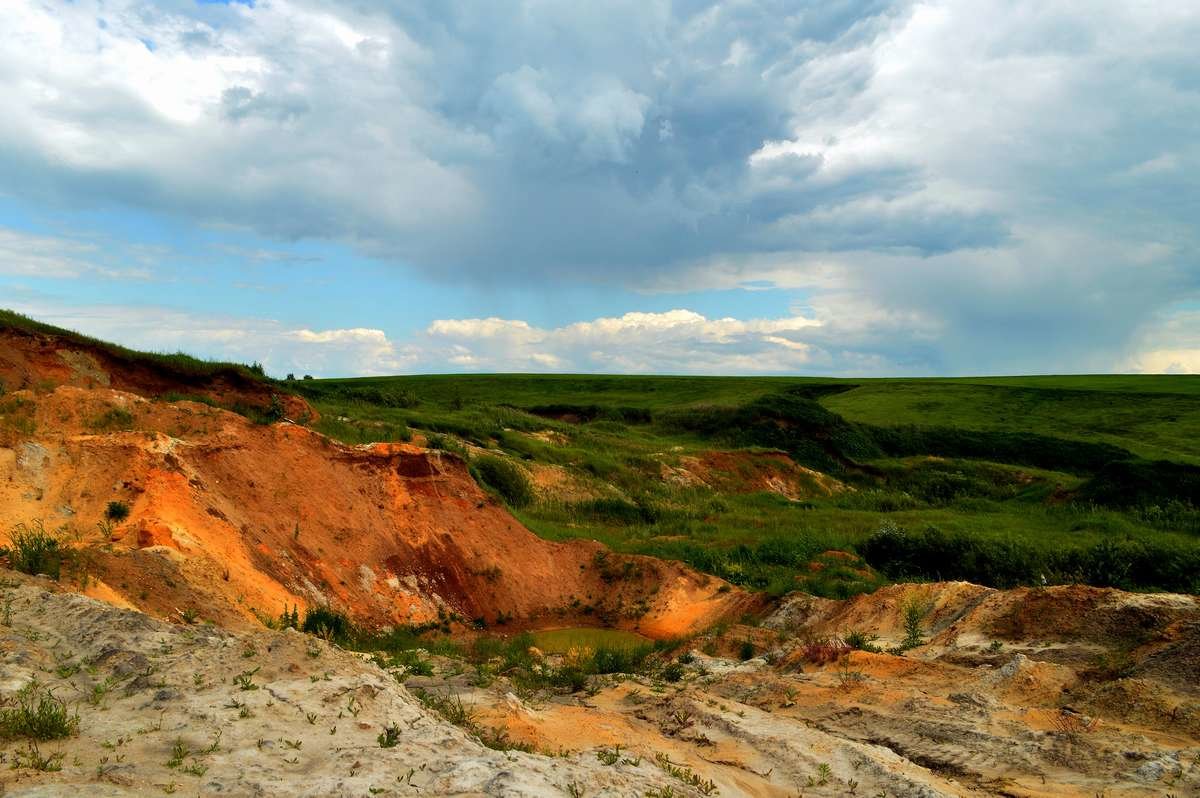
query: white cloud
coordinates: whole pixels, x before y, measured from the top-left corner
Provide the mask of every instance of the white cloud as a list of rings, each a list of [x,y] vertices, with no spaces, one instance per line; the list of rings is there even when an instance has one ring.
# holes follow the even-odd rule
[[[0,192],[23,202],[106,209],[130,205],[211,226],[248,228],[265,237],[331,239],[428,274],[483,285],[537,285],[551,295],[565,282],[661,291],[772,285],[804,292],[804,314],[822,326],[773,332],[750,321],[614,318],[549,331],[497,318],[447,322],[428,336],[469,339],[471,351],[445,354],[457,366],[500,361],[477,349],[481,338],[520,347],[524,364],[585,362],[642,369],[664,358],[610,344],[619,335],[695,343],[695,365],[738,367],[838,358],[847,367],[953,372],[1102,369],[1137,351],[1185,352],[1168,341],[1146,348],[1139,331],[1177,302],[1200,296],[1200,180],[1199,5],[1098,0],[1083,13],[1068,0],[893,0],[798,5],[780,0],[574,4],[432,0],[383,5],[346,0],[263,0],[252,6],[137,0],[7,3],[0,58],[6,105],[0,117]],[[112,265],[91,251],[0,238],[0,272],[73,278]],[[769,353],[756,362],[707,352],[751,340]],[[571,336],[598,342],[595,350],[546,348]],[[768,335],[803,346],[782,361]]]
[[[426,362],[436,364],[439,352],[447,352],[446,362],[478,370],[515,371],[605,371],[699,373],[776,373],[808,368],[812,363],[813,347],[798,338],[821,325],[820,321],[802,316],[771,319],[710,319],[693,311],[678,309],[659,313],[634,312],[546,329],[536,328],[521,320],[485,319],[440,320],[430,324],[419,344]]]
[[[149,279],[152,275],[151,269],[108,266],[104,261],[108,260],[98,244],[53,236],[46,236],[0,227],[0,275],[27,277],[67,279],[86,277],[96,277],[108,279]]]
[[[1178,310],[1160,315],[1144,327],[1131,347],[1132,351],[1125,361],[1119,364],[1120,370],[1147,373],[1200,374],[1200,310]]]

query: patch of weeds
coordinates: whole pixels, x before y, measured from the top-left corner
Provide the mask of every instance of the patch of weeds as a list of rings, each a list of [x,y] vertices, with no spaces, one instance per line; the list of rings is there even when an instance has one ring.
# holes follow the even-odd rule
[[[88,426],[95,431],[127,431],[132,430],[134,422],[134,416],[128,411],[121,408],[112,408],[88,421]]]
[[[476,725],[475,732],[478,738],[483,745],[493,750],[502,751],[518,750],[527,753],[535,753],[536,749],[530,743],[517,742],[510,739],[507,732],[503,729],[488,727],[481,728]]]
[[[234,677],[233,682],[243,691],[249,691],[258,690],[259,686],[252,681],[253,676],[260,670],[261,666],[251,670],[243,672]]]
[[[423,705],[437,713],[450,722],[461,727],[469,728],[473,726],[473,716],[457,694],[431,692],[417,688],[414,692]]]
[[[36,741],[46,741],[69,737],[77,732],[79,724],[78,712],[72,713],[64,702],[53,695],[50,690],[37,682],[32,682],[20,690],[11,700],[13,705],[0,710],[0,739],[26,738]]]
[[[400,736],[400,729],[398,725],[390,724],[383,728],[383,731],[378,735],[377,740],[380,748],[392,748],[399,744]]]
[[[100,707],[116,682],[107,677],[104,681],[94,684],[91,691],[88,696],[88,702],[93,706]]]
[[[832,777],[832,768],[826,763],[822,763],[818,766],[816,776],[812,776],[808,777],[807,783],[809,787],[822,786],[826,785]]]
[[[849,691],[863,684],[866,680],[866,676],[860,671],[850,669],[849,663],[843,663],[839,668],[837,672],[838,683],[840,688],[845,691]]]
[[[857,630],[853,630],[844,635],[844,641],[851,649],[865,651],[872,653],[880,653],[882,648],[874,643],[878,639],[878,635]]]
[[[12,769],[30,769],[42,772],[56,772],[62,770],[62,762],[64,755],[61,751],[46,755],[42,755],[36,741],[30,741],[27,748],[14,752]]]
[[[614,766],[621,760],[621,748],[619,744],[610,749],[603,748],[598,751],[596,755],[597,759],[603,764],[609,766]]]
[[[55,671],[55,675],[60,679],[67,680],[79,672],[81,667],[78,663],[68,662],[64,662],[56,666]]]
[[[708,796],[719,794],[719,789],[713,781],[704,779],[697,774],[689,767],[672,762],[667,755],[660,752],[656,754],[656,760],[660,767],[668,774],[695,789],[702,794]]]
[[[175,769],[179,767],[190,754],[190,750],[186,744],[181,738],[177,738],[174,742],[172,747],[171,756],[166,763],[166,766],[171,769]]]

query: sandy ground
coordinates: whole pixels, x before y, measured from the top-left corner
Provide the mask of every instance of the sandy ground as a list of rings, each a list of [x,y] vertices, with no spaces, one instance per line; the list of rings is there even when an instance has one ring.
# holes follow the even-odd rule
[[[502,678],[478,687],[472,669],[455,660],[435,657],[433,676],[406,676],[297,632],[232,632],[201,624],[171,624],[65,592],[46,580],[6,574],[0,600],[7,608],[0,630],[0,700],[9,705],[17,690],[37,679],[80,714],[78,735],[39,746],[63,768],[50,774],[11,766],[0,770],[0,788],[10,795],[60,795],[81,786],[98,795],[388,795],[613,795],[832,796],[1180,796],[1200,794],[1200,706],[1194,668],[1200,605],[1193,596],[1143,596],[1078,588],[996,592],[965,584],[896,586],[846,602],[818,602],[798,595],[760,627],[738,626],[696,640],[678,683],[651,676],[600,676],[581,693],[522,692]],[[902,655],[843,650],[829,626],[848,616],[881,634],[878,645],[896,645],[897,598],[916,592],[937,605],[923,626],[929,642]],[[423,708],[408,690],[412,687],[460,697],[480,727],[501,730],[539,753],[495,752]],[[1090,612],[1031,638],[1013,633],[1010,619],[1030,610],[1065,612],[1083,604]],[[763,655],[745,662],[722,655],[746,638],[764,646]],[[18,740],[0,745],[0,759],[12,765],[29,744]],[[1097,665],[1120,651],[1129,659],[1119,673],[1098,673]],[[377,738],[389,724],[400,729],[395,747],[381,748]],[[1128,619],[1144,618],[1134,640]]]

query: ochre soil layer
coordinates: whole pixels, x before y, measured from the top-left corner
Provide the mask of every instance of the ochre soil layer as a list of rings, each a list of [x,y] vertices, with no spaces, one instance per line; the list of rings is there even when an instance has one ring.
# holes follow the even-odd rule
[[[539,539],[475,484],[458,456],[402,444],[347,447],[295,423],[257,425],[239,415],[199,403],[154,401],[127,391],[64,385],[47,392],[25,390],[6,393],[0,423],[0,539],[15,525],[41,519],[47,528],[75,535],[87,556],[87,594],[163,617],[183,612],[232,626],[253,619],[255,610],[275,617],[286,607],[329,606],[368,626],[427,623],[452,615],[465,620],[602,624],[632,629],[652,637],[670,637],[692,631],[747,606],[751,599],[720,581],[670,562],[612,554],[592,541],[556,543]],[[99,525],[111,500],[128,504],[130,517],[110,527]],[[126,429],[102,429],[116,417]]]

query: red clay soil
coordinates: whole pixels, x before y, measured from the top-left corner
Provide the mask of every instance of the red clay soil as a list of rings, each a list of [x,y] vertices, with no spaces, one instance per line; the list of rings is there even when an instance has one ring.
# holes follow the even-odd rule
[[[225,369],[210,375],[191,375],[148,360],[129,360],[99,347],[64,337],[9,327],[0,329],[0,382],[8,391],[62,385],[90,388],[108,387],[152,398],[171,393],[206,398],[226,408],[245,406],[266,409],[277,397],[285,417],[301,421],[315,419],[316,415],[302,398],[277,390],[268,382],[256,379],[234,368]]]
[[[286,606],[329,605],[365,624],[380,626],[429,622],[451,614],[471,619],[607,623],[659,638],[683,634],[741,609],[749,599],[738,590],[675,563],[611,554],[594,542],[554,543],[538,538],[474,484],[463,461],[451,454],[399,444],[347,447],[296,424],[255,425],[241,416],[198,403],[154,401],[113,389],[62,386],[49,393],[11,392],[3,398],[10,418],[22,412],[23,424],[9,427],[0,447],[0,541],[13,525],[43,518],[47,529],[65,525],[88,542],[90,594],[162,616],[183,612],[227,624],[252,619],[256,610],[276,617]],[[99,523],[110,500],[128,503],[130,516],[99,539]],[[128,429],[97,432],[95,421],[118,408],[133,417]],[[58,358],[35,349],[23,362]]]

